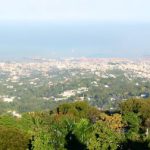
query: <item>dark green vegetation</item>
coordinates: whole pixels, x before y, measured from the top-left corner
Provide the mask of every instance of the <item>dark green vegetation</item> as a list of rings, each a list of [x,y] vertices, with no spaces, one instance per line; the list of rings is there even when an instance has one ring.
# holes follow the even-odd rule
[[[55,109],[44,112],[35,112],[27,113],[23,114],[22,118],[15,118],[9,115],[1,115],[0,120],[0,150],[27,150],[25,149],[33,150],[128,150],[126,149],[135,150],[146,150],[150,149],[150,135],[149,131],[150,127],[150,99],[131,99],[120,103],[117,111],[112,112],[108,111],[101,111],[95,107],[91,106],[86,102],[79,102],[68,103],[62,104],[55,108]]]

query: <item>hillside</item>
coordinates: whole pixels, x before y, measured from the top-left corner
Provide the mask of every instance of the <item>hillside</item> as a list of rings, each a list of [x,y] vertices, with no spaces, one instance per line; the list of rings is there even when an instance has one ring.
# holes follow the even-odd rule
[[[25,149],[33,150],[95,150],[99,149],[106,150],[124,150],[128,149],[137,150],[143,150],[150,149],[150,135],[149,131],[150,125],[150,99],[130,99],[119,104],[118,110],[112,111],[101,111],[95,107],[91,106],[86,102],[79,101],[71,103],[67,103],[60,105],[54,109],[49,110],[44,112],[34,112],[26,113],[22,114],[22,117],[14,117],[10,114],[0,115],[0,150],[27,150]]]

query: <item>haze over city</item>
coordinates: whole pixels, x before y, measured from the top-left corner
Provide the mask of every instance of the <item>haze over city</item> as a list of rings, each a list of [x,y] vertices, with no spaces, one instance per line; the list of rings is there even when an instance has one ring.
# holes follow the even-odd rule
[[[129,0],[123,1],[116,0],[112,1],[108,0],[104,1],[98,0],[91,1],[79,0],[74,1],[72,0],[59,0],[53,1],[43,0],[45,1],[37,0],[27,0],[23,2],[16,0],[13,1],[8,0],[1,2],[0,11],[0,59],[30,57],[36,56],[53,58],[64,57],[130,57],[128,58],[144,57],[150,55],[150,45],[149,41],[150,37],[150,12],[149,7],[150,2],[147,0]]]

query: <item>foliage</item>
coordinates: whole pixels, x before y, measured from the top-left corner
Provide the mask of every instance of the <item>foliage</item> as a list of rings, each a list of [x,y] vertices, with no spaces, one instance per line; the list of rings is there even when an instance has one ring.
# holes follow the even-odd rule
[[[126,113],[123,117],[123,120],[126,127],[125,130],[127,138],[133,140],[138,140],[139,136],[140,122],[140,120],[136,114],[132,112],[128,112],[130,113]]]
[[[107,124],[101,121],[99,121],[93,126],[93,130],[91,134],[91,137],[88,141],[88,149],[91,150],[101,149],[102,150],[108,150],[108,149],[112,150],[116,150],[119,146],[119,144],[121,140],[121,134],[118,132],[113,131],[115,130],[111,130]]]
[[[24,150],[28,148],[29,140],[29,136],[23,132],[15,128],[10,128],[2,126],[0,126],[0,149],[3,150]]]
[[[99,149],[104,150],[115,150],[138,149],[142,147],[147,150],[150,142],[150,135],[148,131],[150,127],[149,114],[149,110],[145,111],[144,110],[148,104],[150,100],[134,100],[136,99],[123,102],[120,106],[121,113],[118,111],[114,112],[114,114],[107,114],[108,111],[101,111],[85,102],[80,101],[71,103],[62,104],[55,108],[55,109],[43,112],[33,112],[22,114],[22,118],[17,118],[10,115],[1,115],[0,118],[0,149],[5,150],[9,149],[12,150],[27,150],[25,149],[34,150],[95,150]]]

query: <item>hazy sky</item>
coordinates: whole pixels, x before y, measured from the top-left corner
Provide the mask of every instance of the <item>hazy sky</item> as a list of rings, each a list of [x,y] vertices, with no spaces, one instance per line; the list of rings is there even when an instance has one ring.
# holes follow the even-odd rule
[[[7,57],[42,56],[76,56],[105,57],[130,57],[150,55],[150,41],[149,43],[150,35],[150,0],[0,0],[0,58]]]
[[[149,22],[150,20],[150,0],[0,0],[0,20],[16,20],[18,21],[23,20],[21,21],[28,20],[34,20],[38,21],[45,20],[45,21],[52,20],[58,20],[56,21],[65,20],[86,20],[91,21],[89,20],[108,21],[142,21]]]

